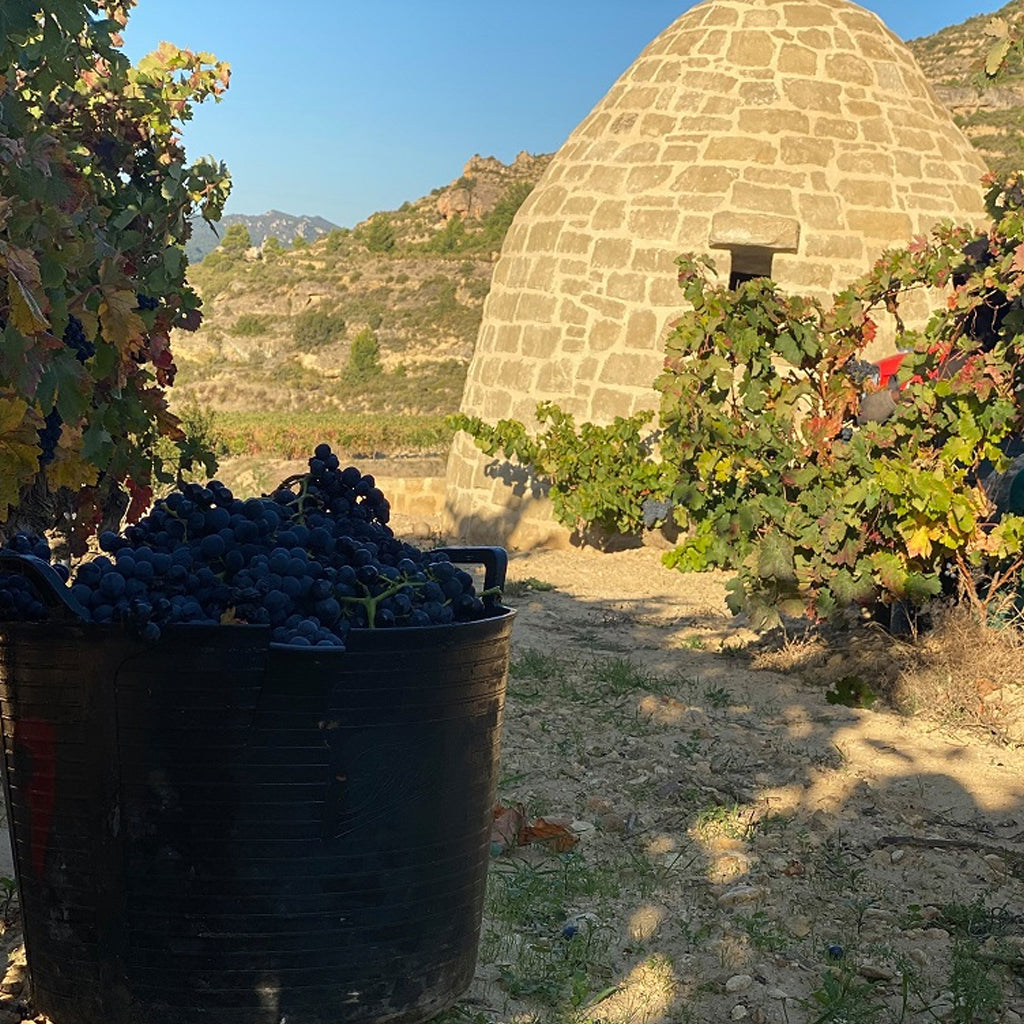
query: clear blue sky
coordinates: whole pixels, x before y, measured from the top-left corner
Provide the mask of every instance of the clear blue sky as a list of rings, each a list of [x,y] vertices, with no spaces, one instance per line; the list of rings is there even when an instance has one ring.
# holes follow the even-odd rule
[[[139,0],[126,32],[126,52],[135,60],[165,39],[183,48],[210,51],[232,64],[232,84],[221,104],[205,103],[185,129],[184,140],[191,159],[210,154],[227,163],[235,185],[226,212],[256,215],[274,208],[292,214],[318,215],[350,227],[377,211],[394,209],[458,178],[466,160],[476,153],[510,162],[519,151],[554,152],[653,38],[694,4],[688,0],[302,0],[293,4],[266,0]],[[1004,6],[1005,0],[866,0],[862,5],[874,11],[902,38],[911,39]]]

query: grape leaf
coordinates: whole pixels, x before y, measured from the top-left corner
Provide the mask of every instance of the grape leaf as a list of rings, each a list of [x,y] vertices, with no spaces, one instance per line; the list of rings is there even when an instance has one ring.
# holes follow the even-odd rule
[[[927,558],[932,550],[932,530],[922,525],[913,531],[907,540],[907,553],[910,558]]]
[[[90,378],[83,365],[68,355],[61,359],[64,353],[60,353],[51,360],[47,369],[47,383],[53,387],[56,396],[55,403],[65,423],[76,422],[89,409]]]
[[[998,73],[1010,50],[1013,42],[1008,38],[1001,38],[990,47],[986,56],[985,71],[988,76],[994,76]]]
[[[108,462],[113,449],[113,439],[111,435],[103,426],[101,421],[97,418],[92,421],[83,433],[82,457],[94,462],[98,465],[105,466]]]
[[[81,431],[72,429],[65,425],[52,462],[45,467],[46,482],[52,490],[63,487],[73,490],[96,485],[99,477],[99,471],[96,466],[83,460],[79,453],[81,442]]]
[[[779,531],[773,530],[764,537],[759,548],[757,570],[759,576],[766,579],[770,578],[780,581],[795,581],[796,577],[792,542]]]
[[[573,848],[578,842],[579,838],[570,828],[558,822],[549,821],[542,817],[538,817],[524,828],[520,835],[520,843],[537,843],[548,847],[558,853],[564,853]]]
[[[997,16],[990,19],[986,24],[983,30],[985,34],[1000,39],[1004,39],[1008,37],[1009,33],[1009,25],[1006,19]]]
[[[99,315],[104,338],[123,351],[132,343],[140,341],[145,330],[145,323],[136,311],[137,299],[134,293],[124,289],[108,288],[103,290],[103,298],[100,304]]]
[[[25,335],[33,335],[48,329],[49,323],[36,295],[41,291],[40,269],[36,258],[28,251],[0,242],[0,265],[7,269],[7,290],[10,307],[10,323]]]
[[[21,488],[34,477],[37,470],[40,451],[38,446],[37,419],[30,412],[28,405],[19,397],[0,397],[0,512],[6,518],[7,508],[17,505]]]
[[[127,522],[134,523],[142,516],[152,503],[153,495],[152,488],[147,485],[138,485],[130,479],[125,482],[130,495],[129,505],[125,512],[125,518]]]
[[[526,822],[525,807],[520,803],[508,808],[498,803],[493,810],[493,821],[490,839],[492,853],[500,853],[508,851],[519,844],[519,835]]]

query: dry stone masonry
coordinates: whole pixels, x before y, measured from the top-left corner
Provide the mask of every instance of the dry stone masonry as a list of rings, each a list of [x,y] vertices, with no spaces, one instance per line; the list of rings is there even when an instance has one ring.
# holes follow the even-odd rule
[[[509,416],[531,424],[538,400],[554,400],[580,420],[603,421],[658,406],[651,384],[660,370],[666,328],[683,307],[673,262],[684,250],[711,254],[723,278],[771,275],[782,288],[825,299],[866,269],[883,249],[927,232],[938,221],[981,219],[983,162],[936,99],[909,49],[873,14],[846,0],[704,0],[685,13],[652,42],[564,143],[516,218],[498,260],[464,394],[463,411],[492,421]],[[453,531],[467,539],[523,546],[564,541],[567,535],[552,521],[547,501],[520,468],[486,458],[461,434],[449,457],[447,503]]]

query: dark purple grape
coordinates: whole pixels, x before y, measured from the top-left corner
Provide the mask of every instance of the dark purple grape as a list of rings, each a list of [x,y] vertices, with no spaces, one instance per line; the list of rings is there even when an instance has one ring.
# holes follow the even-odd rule
[[[671,501],[648,498],[643,503],[641,508],[644,527],[650,530],[669,519],[674,505]]]

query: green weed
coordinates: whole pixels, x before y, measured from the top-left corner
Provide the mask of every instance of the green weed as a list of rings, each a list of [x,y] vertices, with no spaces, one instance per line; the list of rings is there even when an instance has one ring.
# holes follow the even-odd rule
[[[560,681],[566,677],[569,667],[568,662],[558,655],[528,647],[510,661],[509,673],[512,680],[544,682]]]
[[[12,903],[17,897],[17,885],[15,880],[8,876],[0,876],[0,917],[4,922],[8,922],[8,916]]]
[[[547,583],[532,577],[521,580],[507,582],[503,592],[505,596],[514,597],[520,597],[532,592],[549,592],[556,589],[553,584]]]
[[[749,915],[740,913],[736,915],[736,921],[746,934],[752,946],[757,949],[769,952],[775,952],[784,948],[788,940],[785,932],[780,924],[771,918],[765,910],[758,910]]]
[[[729,691],[722,687],[714,687],[708,686],[704,692],[704,698],[711,707],[718,708],[727,708],[732,702],[732,697]]]
[[[481,943],[481,958],[498,966],[504,988],[513,997],[551,1006],[578,1009],[593,998],[611,977],[610,948],[614,930],[604,922],[601,903],[619,894],[621,882],[615,871],[592,868],[577,852],[551,856],[538,864],[513,858],[493,864],[489,875],[486,908],[487,923]],[[589,908],[583,914],[575,911],[580,905]]]
[[[617,696],[637,691],[650,689],[654,680],[651,674],[628,659],[617,657],[595,663],[593,670],[593,680],[604,693],[611,696]]]
[[[551,927],[564,923],[573,904],[581,900],[590,901],[619,894],[620,884],[614,872],[597,870],[589,866],[577,852],[554,855],[538,864],[516,858],[493,865],[488,880],[488,911],[495,918],[517,926],[538,926]]]
[[[673,748],[676,755],[685,758],[691,758],[698,754],[703,747],[704,742],[699,733],[693,732],[688,739],[681,739],[676,741]]]
[[[957,1024],[996,1024],[1003,1001],[1002,985],[994,976],[994,966],[978,957],[976,944],[961,938],[953,943],[950,988],[953,998],[953,1014],[951,1019]]]
[[[735,803],[729,805],[711,805],[698,811],[692,822],[691,829],[696,835],[705,838],[715,835],[738,839],[748,839],[754,826],[747,811]]]
[[[849,970],[840,970],[829,968],[824,974],[820,983],[802,1003],[809,1013],[817,1015],[808,1018],[808,1024],[878,1024],[882,1009],[872,985]]]
[[[703,638],[695,634],[682,638],[679,642],[680,646],[687,649],[701,651],[706,649],[707,645]]]

